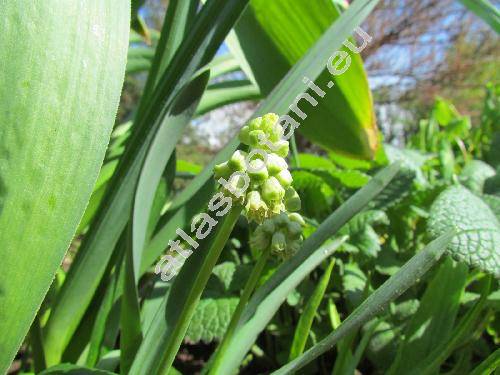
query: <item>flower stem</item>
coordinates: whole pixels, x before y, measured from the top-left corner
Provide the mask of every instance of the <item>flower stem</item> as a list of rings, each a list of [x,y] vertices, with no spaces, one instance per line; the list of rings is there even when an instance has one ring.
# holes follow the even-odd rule
[[[270,254],[269,250],[265,250],[261,254],[253,268],[249,277],[245,285],[244,289],[237,306],[233,314],[225,335],[216,352],[213,363],[211,367],[210,374],[217,374],[223,357],[223,354],[228,347],[231,341],[240,319],[242,313],[250,297],[256,286],[262,272],[266,264]]]

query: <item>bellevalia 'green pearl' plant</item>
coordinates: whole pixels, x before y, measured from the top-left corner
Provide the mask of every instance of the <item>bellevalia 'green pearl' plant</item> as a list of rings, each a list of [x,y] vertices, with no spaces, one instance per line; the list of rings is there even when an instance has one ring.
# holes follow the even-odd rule
[[[279,117],[275,114],[270,113],[261,117],[255,118],[242,128],[239,134],[240,141],[249,147],[249,153],[239,150],[235,151],[229,160],[215,166],[215,178],[229,179],[229,185],[224,188],[225,193],[236,197],[236,202],[244,206],[244,213],[249,221],[254,221],[260,224],[255,231],[251,239],[251,245],[262,250],[270,249],[272,253],[284,258],[291,256],[299,249],[302,240],[301,234],[304,221],[298,213],[286,214],[285,211],[294,212],[300,210],[301,204],[300,197],[291,185],[293,180],[288,168],[288,164],[284,158],[288,155],[289,149],[288,142],[281,139],[284,130],[277,122]],[[233,192],[245,189],[245,193],[237,194]],[[272,142],[264,144],[261,139],[265,139]],[[243,173],[248,176],[246,183]]]
[[[251,236],[250,245],[261,252],[260,256],[252,270],[240,298],[224,337],[214,358],[211,374],[219,373],[221,362],[221,355],[228,346],[244,308],[258,281],[270,254],[275,255],[283,259],[289,258],[298,251],[302,243],[302,230],[305,223],[301,215],[295,212],[301,209],[301,202],[298,193],[291,187],[292,177],[288,169],[288,165],[285,159],[289,151],[289,145],[287,141],[282,140],[283,129],[277,122],[279,117],[275,114],[271,113],[255,118],[242,128],[239,135],[240,142],[250,147],[248,153],[240,150],[235,151],[229,160],[214,167],[214,173],[216,180],[222,178],[229,181],[223,187],[224,194],[232,197],[234,202],[243,206],[245,215],[249,221],[254,221],[259,224]]]

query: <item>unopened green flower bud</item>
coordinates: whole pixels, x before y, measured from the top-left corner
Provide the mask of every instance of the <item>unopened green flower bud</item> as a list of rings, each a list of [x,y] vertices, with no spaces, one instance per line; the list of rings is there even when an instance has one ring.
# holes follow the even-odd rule
[[[270,175],[274,175],[282,171],[283,170],[288,168],[288,165],[285,159],[273,153],[269,153],[267,156],[267,161],[266,165],[269,173]]]
[[[275,232],[276,228],[274,223],[273,220],[266,220],[259,228],[266,233],[271,234],[272,234]]]
[[[248,219],[253,220],[259,223],[261,223],[266,217],[268,210],[266,203],[261,199],[260,193],[256,191],[252,191],[247,194],[246,199],[245,211]]]
[[[262,196],[266,202],[279,201],[284,197],[285,191],[279,181],[274,177],[269,177],[262,186]]]
[[[260,226],[253,234],[250,239],[250,244],[253,248],[261,250],[264,250],[268,248],[270,244],[270,235],[260,230]]]
[[[296,213],[290,213],[289,215],[288,213],[288,218],[292,221],[299,223],[301,226],[305,226],[306,224],[303,218],[300,214]]]
[[[283,212],[278,215],[274,217],[273,218],[274,224],[278,227],[285,227],[289,221],[287,216],[286,213]]]
[[[281,140],[276,143],[277,149],[274,151],[278,156],[285,157],[288,155],[289,151],[289,142],[287,141]]]
[[[282,135],[283,131],[282,127],[277,123],[279,119],[278,115],[273,113],[269,113],[262,116],[261,128],[266,134],[271,142],[275,142],[279,141]]]
[[[288,170],[286,169],[284,169],[276,175],[276,177],[281,184],[284,189],[288,188],[291,184],[293,180],[292,176]]]
[[[247,156],[246,152],[240,150],[236,150],[231,157],[228,162],[229,167],[233,169],[233,171],[244,171],[246,168],[246,162],[245,160]]]
[[[262,117],[259,117],[252,119],[248,124],[250,131],[256,130],[260,130],[261,129]]]
[[[296,238],[300,237],[300,236],[302,232],[302,225],[299,223],[295,221],[289,221],[287,224],[287,228],[288,232],[291,237],[296,239]]]
[[[249,136],[249,145],[256,148],[260,147],[260,139],[261,141],[262,137],[266,137],[264,131],[260,130],[256,129],[258,130],[254,130],[250,131]]]
[[[268,179],[269,175],[268,171],[262,160],[251,160],[249,163],[249,167],[247,171],[248,174],[252,181],[253,182],[261,183]]]
[[[247,125],[246,125],[242,127],[239,133],[239,139],[243,144],[250,145],[250,137],[249,135],[250,131],[251,131],[249,126]]]
[[[242,172],[233,172],[228,181],[224,185],[224,193],[228,196],[235,197],[232,199],[236,199],[236,202],[243,204],[245,200],[246,195],[246,191],[248,188],[250,183],[250,179],[247,175]]]
[[[285,254],[283,255],[287,258],[291,257],[299,251],[302,244],[302,241],[297,239],[295,240],[289,241],[289,242],[286,249],[287,250]]]
[[[284,199],[285,203],[286,210],[292,212],[299,211],[301,208],[301,201],[300,197],[294,188],[290,187],[286,190]]]
[[[228,162],[226,162],[219,164],[215,165],[214,170],[214,177],[217,179],[221,177],[227,179],[233,172],[233,170],[229,167]]]
[[[277,232],[272,235],[271,248],[271,250],[274,251],[279,252],[284,250],[287,244],[286,241],[286,237],[284,233],[280,231]]]

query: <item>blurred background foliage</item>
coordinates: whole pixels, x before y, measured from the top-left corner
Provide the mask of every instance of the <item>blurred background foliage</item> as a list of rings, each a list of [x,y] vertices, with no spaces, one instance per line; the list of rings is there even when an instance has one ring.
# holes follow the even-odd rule
[[[486,94],[485,86],[489,83],[496,84],[500,81],[500,63],[499,36],[486,24],[458,2],[451,0],[396,1],[382,0],[361,26],[373,39],[362,53],[365,68],[373,98],[377,125],[384,135],[385,141],[402,146],[418,130],[420,118],[428,117],[438,96],[452,102],[460,114],[470,117],[475,124],[481,115]],[[176,150],[180,159],[189,159],[203,165],[233,136],[240,125],[256,108],[257,103],[250,100],[229,105],[211,112],[193,121],[186,131],[181,144]],[[152,33],[161,28],[168,0],[146,0],[140,10],[140,14]],[[145,73],[127,75],[121,109],[122,119],[134,107],[145,79]],[[278,80],[287,70],[287,62],[273,58],[273,72],[283,71],[274,76]],[[234,71],[218,77],[217,81],[246,79],[241,71]],[[312,43],[329,23],[327,14],[324,26],[316,25],[317,31],[306,29],[311,35],[308,43]],[[317,147],[299,134],[297,141],[301,147],[317,151]],[[291,21],[291,26],[305,31],[298,19]],[[219,52],[220,56],[225,54],[229,48],[226,43]],[[298,43],[298,57],[306,51]],[[292,49],[287,54],[289,59],[296,60]],[[253,1],[252,6],[259,8],[261,2]],[[271,58],[268,52],[265,59]],[[342,7],[342,0],[337,3]]]

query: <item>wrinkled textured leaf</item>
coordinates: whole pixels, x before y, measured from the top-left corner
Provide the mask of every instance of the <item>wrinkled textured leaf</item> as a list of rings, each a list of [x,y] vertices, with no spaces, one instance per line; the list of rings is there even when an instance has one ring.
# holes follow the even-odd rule
[[[355,248],[362,252],[365,256],[372,257],[376,257],[381,248],[379,236],[374,229],[373,226],[378,225],[386,225],[390,223],[387,216],[383,211],[375,210],[368,210],[370,211],[365,211],[355,216],[339,233],[344,234],[349,236],[348,243]]]
[[[500,223],[485,202],[465,188],[457,185],[447,189],[436,199],[431,208],[428,226],[430,233],[434,236],[438,236],[450,229],[455,229],[457,234],[448,248],[449,253],[459,260],[465,262],[469,265],[494,274],[500,278]]]
[[[240,299],[236,297],[230,297],[228,298],[202,298],[197,306],[186,334],[186,338],[192,342],[197,342],[202,341],[206,343],[209,343],[215,340],[220,340],[223,336],[231,319],[231,317]]]
[[[466,165],[462,171],[460,175],[460,182],[473,192],[480,194],[483,193],[483,190],[485,182],[488,178],[495,176],[495,170],[491,166],[484,162],[479,160],[473,160]]]

